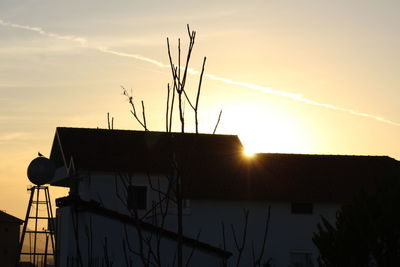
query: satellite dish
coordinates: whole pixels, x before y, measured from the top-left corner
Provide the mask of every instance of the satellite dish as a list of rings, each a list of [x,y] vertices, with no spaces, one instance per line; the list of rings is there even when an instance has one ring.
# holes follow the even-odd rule
[[[27,171],[27,175],[30,181],[35,184],[38,185],[42,185],[47,183],[54,177],[55,171],[55,167],[54,163],[50,160],[44,157],[38,157],[34,159],[33,159],[29,165]]]

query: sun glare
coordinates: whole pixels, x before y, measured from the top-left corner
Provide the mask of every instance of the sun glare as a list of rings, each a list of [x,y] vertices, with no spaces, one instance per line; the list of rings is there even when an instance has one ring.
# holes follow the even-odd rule
[[[250,106],[246,106],[242,109],[230,109],[230,118],[225,117],[225,127],[233,129],[232,132],[235,132],[239,137],[244,147],[243,154],[247,157],[253,157],[255,153],[265,152],[280,153],[305,153],[310,150],[308,139],[306,138],[303,130],[294,118],[280,112],[276,112],[260,109]],[[247,119],[252,117],[252,120]]]
[[[256,152],[250,149],[246,149],[246,147],[243,151],[243,155],[248,158],[250,158],[254,157],[254,156]]]

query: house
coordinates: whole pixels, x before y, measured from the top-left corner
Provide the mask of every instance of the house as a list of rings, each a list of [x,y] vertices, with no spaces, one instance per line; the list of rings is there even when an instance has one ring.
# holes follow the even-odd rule
[[[16,258],[18,249],[20,232],[20,227],[23,222],[24,221],[7,213],[3,211],[0,211],[0,267],[10,267],[15,265]]]
[[[399,161],[383,156],[351,156],[284,154],[260,153],[251,158],[243,156],[243,147],[236,135],[220,135],[70,128],[57,128],[52,146],[50,159],[56,164],[57,172],[50,185],[70,188],[69,197],[57,200],[58,233],[57,243],[59,266],[78,266],[79,261],[85,266],[95,262],[107,263],[122,266],[149,261],[172,265],[177,261],[177,238],[182,246],[183,258],[194,266],[229,266],[233,265],[246,266],[315,266],[318,252],[311,239],[321,215],[334,222],[337,209],[341,204],[351,200],[357,192],[374,190],[376,183],[382,178],[399,172]],[[182,210],[178,209],[178,199],[182,199]],[[182,229],[177,218],[182,213]],[[178,193],[183,198],[175,198]],[[183,235],[176,235],[181,230]]]

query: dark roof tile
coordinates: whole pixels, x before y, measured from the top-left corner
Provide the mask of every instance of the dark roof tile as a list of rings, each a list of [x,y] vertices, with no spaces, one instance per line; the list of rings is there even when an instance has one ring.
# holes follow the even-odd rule
[[[169,172],[174,161],[179,165],[179,170],[183,178],[182,186],[184,198],[200,198],[228,200],[330,201],[334,202],[350,200],[356,191],[373,189],[378,181],[387,176],[399,174],[399,162],[386,156],[354,156],[286,154],[263,153],[257,154],[252,158],[247,158],[242,155],[243,147],[236,135],[214,135],[208,134],[149,132],[137,131],[72,128],[57,128],[51,155],[57,166],[69,166],[71,157],[77,169],[86,169],[100,171],[137,172]]]

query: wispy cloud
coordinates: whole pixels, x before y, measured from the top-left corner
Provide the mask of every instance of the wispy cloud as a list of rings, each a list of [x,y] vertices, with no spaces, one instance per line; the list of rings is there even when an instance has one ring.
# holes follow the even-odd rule
[[[14,28],[26,30],[35,32],[42,35],[62,40],[72,41],[77,42],[82,46],[87,46],[87,40],[84,38],[74,36],[70,35],[61,35],[49,32],[46,31],[39,27],[34,27],[26,25],[22,25],[9,22],[0,19],[0,25]]]
[[[232,80],[232,79],[221,77],[211,74],[204,74],[204,77],[208,78],[208,79],[242,87],[284,97],[310,105],[321,107],[333,110],[347,113],[353,115],[372,119],[396,126],[400,126],[400,123],[384,118],[380,116],[364,112],[355,111],[355,110],[330,104],[323,103],[303,97],[301,94],[296,94],[246,82]],[[106,47],[102,46],[91,45],[87,39],[71,35],[61,35],[46,31],[39,27],[34,27],[26,25],[22,25],[9,22],[0,19],[0,25],[24,30],[32,31],[45,36],[62,40],[75,42],[79,44],[83,47],[94,49],[100,52],[122,57],[130,58],[149,63],[161,68],[170,68],[170,66],[160,61],[140,55],[116,51]],[[199,71],[193,69],[189,69],[189,73],[194,75],[199,74]]]
[[[380,116],[362,112],[356,111],[355,110],[341,107],[330,104],[323,103],[308,99],[304,97],[300,94],[289,93],[284,91],[276,90],[271,88],[253,84],[245,82],[235,81],[230,79],[224,78],[209,74],[203,75],[210,79],[223,82],[229,84],[235,85],[252,89],[263,92],[280,96],[293,99],[293,100],[305,103],[311,105],[317,106],[329,109],[348,113],[354,115],[368,118],[372,119],[400,127],[400,123],[386,119]]]
[[[163,64],[162,62],[149,58],[139,55],[135,54],[125,53],[112,50],[106,47],[103,47],[99,46],[94,48],[102,52],[118,56],[123,57],[127,57],[132,58],[152,64],[162,68],[169,68],[169,65]]]
[[[10,133],[0,133],[0,143],[2,142],[6,142],[17,141],[26,140],[30,139],[30,136],[27,134],[23,132],[12,132]]]

